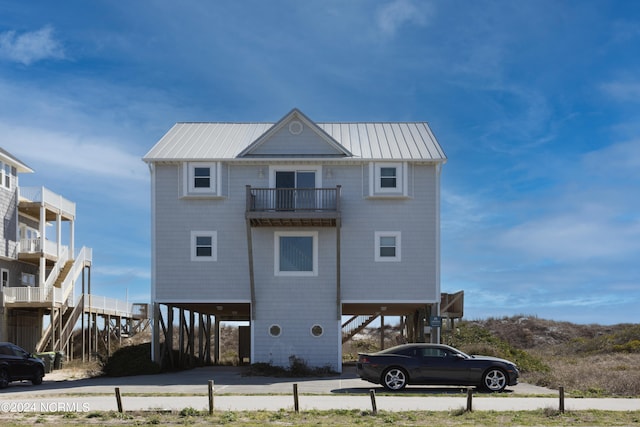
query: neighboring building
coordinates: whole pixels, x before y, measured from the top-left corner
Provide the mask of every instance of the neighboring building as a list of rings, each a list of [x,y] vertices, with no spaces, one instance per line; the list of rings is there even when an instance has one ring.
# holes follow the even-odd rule
[[[198,322],[205,330],[205,339],[216,339],[217,331],[209,336],[202,315],[221,320],[245,320],[250,322],[250,361],[288,366],[291,355],[304,360],[310,366],[326,366],[341,371],[342,343],[349,335],[378,316],[403,316],[409,341],[423,340],[428,317],[439,314],[440,294],[440,172],[447,158],[426,123],[315,123],[295,108],[276,123],[177,123],[144,157],[151,170],[152,216],[152,302],[154,306],[154,358],[158,361],[170,354],[160,341],[172,340],[172,333],[161,334],[173,323],[173,308],[198,313]],[[186,328],[192,354],[195,329],[192,313],[191,329]],[[351,317],[350,333],[341,320]]]
[[[148,323],[147,304],[133,304],[90,294],[90,268],[92,261],[92,249],[83,247],[76,252],[74,245],[76,204],[44,187],[20,187],[18,174],[34,172],[31,168],[4,149],[0,148],[0,213],[4,220],[0,228],[0,341],[10,341],[31,352],[56,351],[73,358],[72,334],[79,322],[82,329],[82,357],[93,354],[105,348],[108,355],[110,339],[124,329],[131,333],[137,332]],[[97,323],[102,323],[100,332]]]
[[[91,262],[91,252],[83,248],[79,257],[74,257],[74,236],[75,204],[43,187],[19,187],[18,177],[19,173],[33,173],[32,169],[7,151],[0,149],[1,182],[0,189],[0,210],[4,220],[0,230],[0,270],[2,278],[2,289],[0,293],[0,341],[11,341],[30,351],[49,349],[62,350],[66,345],[60,337],[65,313],[68,307],[74,306],[73,295],[75,280]],[[49,326],[47,337],[43,336],[44,315],[49,316]]]

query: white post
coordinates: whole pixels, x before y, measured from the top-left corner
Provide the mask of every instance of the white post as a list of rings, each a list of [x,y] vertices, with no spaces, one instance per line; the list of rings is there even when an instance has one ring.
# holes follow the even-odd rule
[[[43,287],[45,283],[46,277],[46,266],[45,253],[46,231],[46,211],[43,201],[40,207],[39,229],[40,235],[40,254],[39,283],[39,287]]]
[[[70,255],[70,259],[75,260],[76,256],[75,255],[74,234],[74,228],[75,220],[71,220],[70,223],[70,241],[69,245]]]
[[[56,240],[57,244],[56,249],[56,256],[58,260],[60,259],[62,250],[61,239],[62,230],[61,229],[61,214],[58,212],[56,215]]]

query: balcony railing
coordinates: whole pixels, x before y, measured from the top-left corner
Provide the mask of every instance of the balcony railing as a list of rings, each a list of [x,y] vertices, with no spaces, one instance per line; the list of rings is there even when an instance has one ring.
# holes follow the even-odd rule
[[[39,238],[33,238],[31,239],[20,239],[19,251],[20,253],[37,254],[43,253],[49,255],[58,256],[58,249],[57,242]],[[61,251],[64,257],[64,254],[69,251],[69,247],[65,245],[61,246]]]
[[[72,216],[75,216],[76,208],[75,203],[44,187],[20,187],[19,191],[20,193],[20,197],[32,202],[44,203],[54,207]]]
[[[323,225],[336,226],[335,221],[340,218],[340,186],[333,188],[254,188],[247,186],[246,216],[254,226],[267,225]]]

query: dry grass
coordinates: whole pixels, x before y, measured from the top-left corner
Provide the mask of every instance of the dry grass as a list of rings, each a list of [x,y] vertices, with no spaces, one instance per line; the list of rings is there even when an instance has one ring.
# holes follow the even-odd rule
[[[606,354],[578,356],[574,355],[568,356],[551,355],[546,359],[552,370],[548,374],[530,373],[524,376],[524,381],[557,389],[562,386],[568,392],[573,395],[598,397],[611,395],[618,396],[640,396],[640,372],[638,368],[640,364],[640,354],[611,353],[613,354]],[[539,351],[540,357],[545,358],[544,351]]]
[[[403,426],[472,426],[476,427],[493,426],[623,426],[639,425],[638,412],[590,411],[568,412],[562,414],[555,410],[520,411],[514,412],[479,411],[469,412],[461,410],[435,412],[431,411],[392,412],[380,411],[376,414],[365,410],[304,411],[299,413],[291,411],[214,411],[213,415],[191,408],[186,408],[176,413],[132,412],[124,414],[109,412],[91,412],[84,414],[65,413],[43,414],[32,413],[18,414],[0,413],[0,424],[7,427],[31,425],[50,426],[129,426],[152,425],[175,426],[209,426],[214,425],[237,426],[262,426],[271,425],[294,426],[349,426],[353,425],[376,426],[398,425]]]
[[[558,322],[530,316],[517,316],[508,318],[488,319],[469,323],[481,326],[512,346],[526,351],[549,366],[549,372],[525,372],[521,381],[556,389],[563,386],[571,395],[584,396],[640,396],[640,353],[636,344],[640,336],[640,324],[600,325],[578,325],[566,322]]]

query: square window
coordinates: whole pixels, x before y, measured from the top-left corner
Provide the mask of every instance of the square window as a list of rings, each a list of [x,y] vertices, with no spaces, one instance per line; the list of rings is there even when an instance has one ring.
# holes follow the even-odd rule
[[[407,196],[407,190],[406,186],[407,178],[407,165],[403,163],[398,163],[376,162],[370,164],[370,196],[392,197]]]
[[[191,231],[191,261],[217,261],[217,232],[213,231]]]
[[[194,195],[198,196],[207,195],[216,195],[218,191],[217,184],[219,177],[216,176],[218,169],[216,163],[206,163],[193,162],[186,164],[184,170],[184,178],[185,182],[184,187],[184,191],[185,195]]]
[[[317,232],[275,232],[275,259],[274,268],[276,276],[317,276]]]
[[[375,232],[375,262],[398,262],[401,260],[400,253],[401,232]]]

